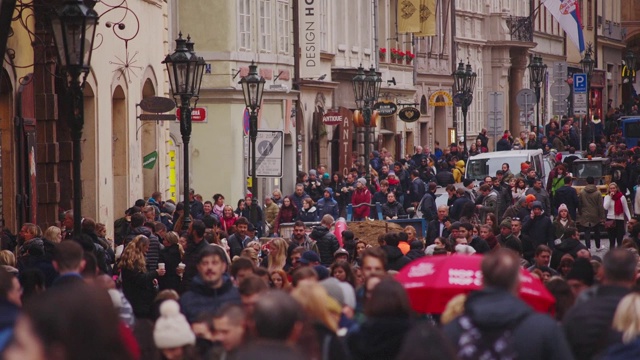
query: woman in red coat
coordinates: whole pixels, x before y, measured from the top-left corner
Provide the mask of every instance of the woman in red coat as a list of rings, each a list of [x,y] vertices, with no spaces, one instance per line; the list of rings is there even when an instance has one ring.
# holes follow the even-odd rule
[[[370,213],[370,206],[364,206],[356,207],[356,205],[363,204],[370,204],[372,199],[372,195],[366,186],[366,180],[363,178],[359,178],[356,183],[356,188],[352,196],[352,205],[354,206],[353,215],[353,219],[357,221],[366,219]]]
[[[286,196],[283,200],[283,205],[281,206],[277,216],[274,222],[274,233],[278,233],[280,224],[284,223],[288,223],[295,222],[298,214],[298,210],[290,197]]]
[[[235,223],[237,219],[237,217],[231,205],[225,205],[223,209],[223,217],[219,220],[221,220],[221,226],[224,231],[228,233],[231,228]]]

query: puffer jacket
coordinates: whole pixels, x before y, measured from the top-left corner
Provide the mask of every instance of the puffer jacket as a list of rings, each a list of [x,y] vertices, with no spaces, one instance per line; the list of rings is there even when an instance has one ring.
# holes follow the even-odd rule
[[[329,192],[330,196],[328,199],[324,197],[319,200],[316,205],[318,209],[318,214],[320,219],[325,215],[332,215],[336,220],[339,216],[339,205],[337,201],[333,199],[334,193],[333,188],[328,187],[323,191]]]
[[[577,253],[583,249],[587,249],[586,246],[579,241],[575,239],[571,238],[564,238],[561,243],[556,245],[551,257],[550,264],[550,268],[557,269],[561,261],[561,258],[566,254],[570,254],[575,260],[577,257]]]
[[[156,294],[156,290],[154,287],[153,280],[159,276],[156,271],[141,272],[137,270],[127,269],[122,269],[121,272],[123,292],[128,301],[131,303],[134,313],[137,318],[151,318],[151,308]]]
[[[405,256],[402,252],[397,246],[392,246],[386,245],[381,247],[384,252],[386,253],[388,261],[387,266],[387,270],[399,271],[405,266],[411,262],[411,259]]]
[[[190,323],[194,322],[200,314],[207,313],[213,313],[223,305],[228,303],[235,304],[240,304],[240,295],[237,288],[233,284],[229,275],[223,274],[223,285],[219,288],[215,289],[205,284],[199,274],[195,276],[191,285],[190,290],[183,294],[180,300],[180,308]]]
[[[145,256],[147,268],[148,271],[152,271],[157,269],[157,267],[161,246],[158,237],[151,232],[147,227],[141,226],[132,230],[130,234],[125,238],[125,248],[137,235],[142,235],[146,236],[149,240],[149,248]]]
[[[322,266],[329,266],[333,263],[334,259],[334,254],[340,247],[338,240],[334,234],[330,232],[330,229],[323,225],[318,226],[314,227],[310,235],[311,239],[315,240],[317,245]]]
[[[388,218],[386,217],[392,218],[397,216],[404,215],[406,214],[404,209],[402,205],[397,201],[392,202],[394,203],[389,203],[387,202],[382,205],[382,214],[383,218]]]
[[[458,160],[455,164],[455,168],[453,169],[452,174],[453,174],[455,183],[461,183],[464,177],[465,169],[465,162],[462,160]]]
[[[304,208],[301,209],[298,214],[298,220],[305,222],[317,222],[318,220],[318,212],[316,207],[314,206],[313,206],[308,209],[305,210]]]

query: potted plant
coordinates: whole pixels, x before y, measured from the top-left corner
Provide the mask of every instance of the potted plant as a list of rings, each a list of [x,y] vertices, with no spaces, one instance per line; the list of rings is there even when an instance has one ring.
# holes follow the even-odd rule
[[[394,48],[392,48],[391,51],[391,57],[392,63],[395,63],[400,59],[399,54],[399,50]]]
[[[406,64],[410,65],[415,57],[415,53],[414,55],[411,51],[407,51],[405,54]]]
[[[385,62],[386,60],[387,49],[385,48],[380,48],[379,51],[379,58],[380,62]]]
[[[405,52],[404,52],[400,50],[398,52],[398,64],[403,64],[404,62],[405,56]]]

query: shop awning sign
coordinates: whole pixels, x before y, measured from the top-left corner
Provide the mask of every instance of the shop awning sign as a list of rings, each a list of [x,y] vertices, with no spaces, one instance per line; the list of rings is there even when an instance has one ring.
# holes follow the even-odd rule
[[[440,91],[436,91],[430,95],[428,105],[429,103],[429,106],[439,107],[444,106],[453,106],[453,98],[451,94],[447,91],[441,90]],[[443,97],[440,100],[439,97]]]

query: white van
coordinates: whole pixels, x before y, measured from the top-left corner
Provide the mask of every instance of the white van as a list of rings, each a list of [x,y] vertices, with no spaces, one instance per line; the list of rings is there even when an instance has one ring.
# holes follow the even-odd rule
[[[509,164],[510,171],[515,175],[521,171],[521,163],[529,161],[537,173],[539,178],[546,179],[546,170],[544,166],[543,152],[540,148],[536,150],[520,150],[504,151],[483,153],[469,158],[466,165],[465,178],[472,179],[478,181],[483,181],[486,176],[495,176],[497,171],[502,169],[502,164],[505,163]]]

